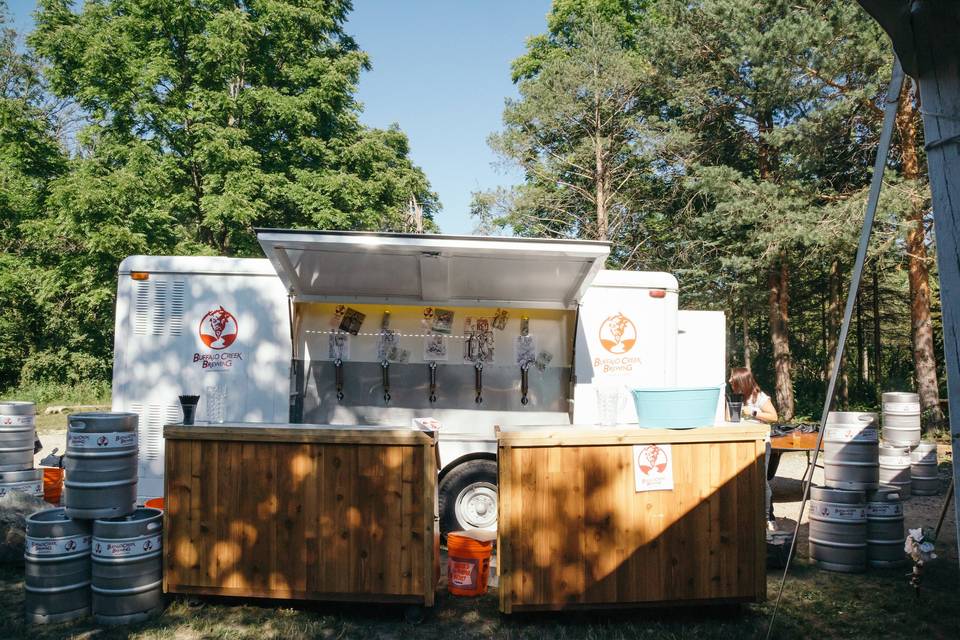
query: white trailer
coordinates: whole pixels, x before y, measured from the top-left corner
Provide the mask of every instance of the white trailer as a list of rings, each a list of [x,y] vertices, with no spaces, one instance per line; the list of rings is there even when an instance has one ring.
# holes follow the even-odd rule
[[[163,495],[163,424],[181,420],[177,395],[200,394],[199,421],[212,415],[225,422],[287,422],[317,424],[409,424],[414,418],[436,418],[441,424],[439,445],[441,529],[496,527],[496,426],[596,424],[599,385],[622,388],[618,423],[637,422],[626,389],[725,383],[723,313],[678,312],[678,284],[671,274],[602,270],[610,247],[598,242],[340,232],[261,230],[257,233],[268,259],[131,256],[119,268],[112,408],[140,414],[140,499]],[[210,397],[223,399],[223,411],[212,405]]]

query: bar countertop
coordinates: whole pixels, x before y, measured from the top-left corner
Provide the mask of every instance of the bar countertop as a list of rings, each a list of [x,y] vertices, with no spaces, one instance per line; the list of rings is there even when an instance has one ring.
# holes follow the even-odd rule
[[[422,444],[436,442],[436,432],[410,426],[378,425],[343,425],[288,423],[254,423],[236,422],[214,423],[201,422],[193,425],[170,424],[164,425],[163,434],[165,439],[190,440],[206,440],[293,443],[343,443]]]
[[[729,442],[764,439],[769,433],[769,425],[743,422],[739,423],[724,423],[716,426],[693,428],[640,428],[628,425],[607,427],[587,425],[545,426],[520,426],[498,427],[496,431],[500,446],[525,447],[608,445]]]

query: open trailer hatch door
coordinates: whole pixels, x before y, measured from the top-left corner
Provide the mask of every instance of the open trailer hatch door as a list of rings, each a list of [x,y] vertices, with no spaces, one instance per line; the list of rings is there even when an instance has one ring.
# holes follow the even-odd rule
[[[283,282],[298,302],[324,301],[475,306],[505,306],[533,308],[574,308],[610,253],[609,242],[355,232],[257,229],[258,240]]]

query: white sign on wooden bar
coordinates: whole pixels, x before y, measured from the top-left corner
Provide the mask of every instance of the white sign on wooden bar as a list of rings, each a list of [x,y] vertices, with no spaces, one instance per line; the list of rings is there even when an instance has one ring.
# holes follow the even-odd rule
[[[673,465],[671,445],[646,444],[646,445],[633,445],[633,461],[636,492],[670,490],[674,488],[673,477]]]

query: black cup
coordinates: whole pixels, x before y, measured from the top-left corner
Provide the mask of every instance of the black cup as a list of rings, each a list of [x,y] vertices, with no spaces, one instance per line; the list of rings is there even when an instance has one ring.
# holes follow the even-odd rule
[[[178,397],[181,404],[183,415],[183,419],[182,423],[185,425],[193,425],[195,420],[196,410],[199,399],[199,395],[182,395]]]
[[[735,400],[727,400],[727,409],[730,413],[730,422],[740,422],[740,413],[743,409],[743,402],[739,402]]]

